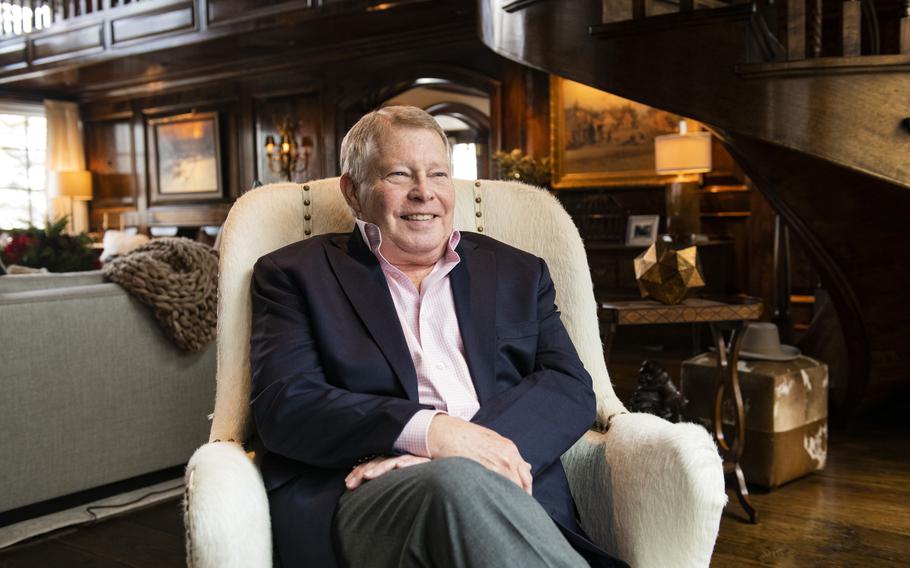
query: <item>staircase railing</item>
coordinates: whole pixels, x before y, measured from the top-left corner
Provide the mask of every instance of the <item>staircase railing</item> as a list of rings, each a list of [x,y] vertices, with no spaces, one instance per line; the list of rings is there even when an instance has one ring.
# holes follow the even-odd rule
[[[744,63],[796,62],[811,59],[910,54],[910,0],[887,0],[876,5],[876,0],[766,0],[724,2],[716,0],[627,0],[619,4],[604,1],[601,23],[590,27],[592,35],[606,37],[694,24],[700,21],[729,18],[751,10],[749,47]]]
[[[47,29],[58,24],[71,22],[85,16],[96,14],[121,6],[138,3],[142,0],[1,0],[0,5],[0,39],[5,39]]]

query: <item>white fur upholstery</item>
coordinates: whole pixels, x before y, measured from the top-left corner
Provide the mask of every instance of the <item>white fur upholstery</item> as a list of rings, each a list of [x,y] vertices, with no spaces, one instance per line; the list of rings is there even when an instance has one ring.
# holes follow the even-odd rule
[[[713,442],[702,427],[694,424],[673,424],[649,414],[634,413],[614,417],[606,434],[591,430],[562,457],[584,528],[594,540],[635,567],[704,567],[709,565],[726,498],[721,460]]]
[[[603,356],[590,274],[579,232],[556,199],[547,192],[515,182],[456,180],[456,229],[474,232],[481,223],[485,234],[545,258],[550,268],[563,321],[593,381],[598,401],[598,423],[612,425],[606,433],[590,432],[564,457],[585,527],[609,550],[639,566],[708,566],[725,497],[719,458],[707,432],[692,425],[674,425],[650,416],[628,415],[612,389]],[[253,190],[236,201],[222,231],[219,293],[217,397],[210,440],[244,440],[249,416],[250,279],[253,265],[260,256],[304,237],[305,225],[315,234],[350,231],[354,222],[339,190],[337,177],[305,184],[274,184]],[[222,460],[227,470],[242,452],[210,452],[211,443],[197,451],[187,470],[188,559],[191,567],[226,566],[269,566],[269,561],[235,560],[224,555],[222,549],[233,550],[235,534],[243,534],[244,545],[258,551],[269,551],[271,545],[260,514],[268,506],[258,473],[234,477],[199,475],[203,466],[215,469]],[[215,495],[251,510],[243,515],[231,506],[221,510],[207,508]],[[313,219],[304,223],[305,208]]]
[[[258,468],[238,444],[230,442],[215,442],[204,445],[195,452],[187,466],[185,497],[185,524],[187,532],[187,564],[195,568],[242,568],[271,566],[272,557],[270,516],[265,490]]]

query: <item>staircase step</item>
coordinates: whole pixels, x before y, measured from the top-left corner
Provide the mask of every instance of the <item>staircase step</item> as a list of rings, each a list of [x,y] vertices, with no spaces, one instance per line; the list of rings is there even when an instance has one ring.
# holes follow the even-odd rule
[[[818,75],[851,74],[867,72],[910,72],[910,55],[889,54],[891,55],[871,55],[851,57],[825,57],[792,61],[740,64],[735,66],[735,72],[745,78],[754,78],[777,77],[800,75]]]

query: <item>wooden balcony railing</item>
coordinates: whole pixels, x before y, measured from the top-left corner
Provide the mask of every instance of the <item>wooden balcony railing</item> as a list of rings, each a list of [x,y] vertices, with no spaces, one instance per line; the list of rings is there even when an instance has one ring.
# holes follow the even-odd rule
[[[0,0],[0,85],[14,82],[21,76],[50,73],[55,69],[93,64],[106,60],[196,44],[218,38],[249,33],[260,33],[265,29],[300,25],[325,16],[362,12],[365,0]],[[452,4],[460,0],[445,0]]]
[[[0,39],[23,35],[47,29],[55,24],[72,21],[86,15],[95,14],[124,5],[139,3],[142,0],[1,0],[0,5]]]
[[[750,49],[745,59],[747,63],[800,62],[811,59],[910,54],[910,0],[896,0],[874,3],[870,0],[734,0],[630,0],[620,3],[604,0],[603,5],[602,23],[592,26],[591,35],[606,37],[686,25],[713,19],[749,17]]]

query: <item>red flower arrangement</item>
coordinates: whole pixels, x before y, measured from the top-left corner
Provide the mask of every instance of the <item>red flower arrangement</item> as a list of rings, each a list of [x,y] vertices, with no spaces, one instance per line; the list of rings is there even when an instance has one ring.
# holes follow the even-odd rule
[[[30,227],[26,229],[15,229],[10,232],[11,239],[0,252],[3,263],[8,266],[14,264],[36,268],[45,268],[51,272],[60,272],[83,271],[101,268],[101,263],[90,248],[91,240],[85,233],[73,236],[64,233],[68,218],[64,217],[52,223],[45,229]]]
[[[26,254],[27,250],[38,242],[36,238],[23,234],[12,237],[3,250],[3,259],[5,264],[19,264],[22,257]]]

